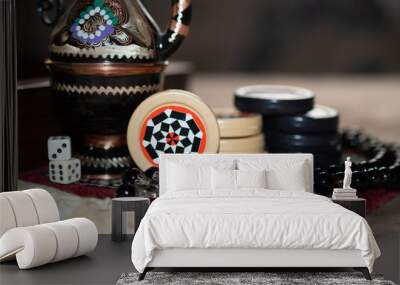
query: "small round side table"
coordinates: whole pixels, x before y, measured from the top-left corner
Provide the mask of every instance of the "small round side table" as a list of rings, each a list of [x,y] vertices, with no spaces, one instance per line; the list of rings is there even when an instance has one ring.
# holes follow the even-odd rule
[[[140,197],[123,197],[112,199],[112,241],[122,241],[126,239],[127,225],[127,214],[131,214],[131,212],[134,212],[135,219],[135,234],[139,226],[140,222],[144,216],[150,204],[150,200],[148,198]]]

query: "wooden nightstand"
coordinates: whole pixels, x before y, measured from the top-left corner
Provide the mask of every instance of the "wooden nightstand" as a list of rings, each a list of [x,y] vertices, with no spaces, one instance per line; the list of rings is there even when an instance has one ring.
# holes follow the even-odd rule
[[[351,199],[346,200],[342,199],[338,200],[339,199],[332,199],[333,202],[338,204],[345,208],[354,212],[365,218],[366,218],[366,200],[362,198],[358,198],[349,200]]]

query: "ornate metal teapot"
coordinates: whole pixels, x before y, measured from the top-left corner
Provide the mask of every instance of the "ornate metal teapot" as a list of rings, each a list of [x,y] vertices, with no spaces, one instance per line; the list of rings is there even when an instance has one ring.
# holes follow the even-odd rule
[[[163,34],[140,2],[136,0],[75,0],[59,18],[52,32],[49,45],[50,55],[46,63],[52,75],[52,89],[60,104],[70,110],[71,118],[78,118],[84,143],[77,154],[82,163],[82,176],[84,180],[96,181],[100,184],[112,184],[120,179],[124,170],[132,165],[126,145],[126,129],[129,118],[137,106],[150,95],[162,89],[162,73],[167,64],[166,60],[179,46],[188,34],[191,15],[191,0],[172,0],[170,24],[166,32]]]

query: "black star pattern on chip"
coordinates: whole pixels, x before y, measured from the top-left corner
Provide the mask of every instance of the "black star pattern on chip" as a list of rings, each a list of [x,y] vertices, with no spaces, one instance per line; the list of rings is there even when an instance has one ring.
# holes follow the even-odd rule
[[[163,153],[197,153],[200,148],[201,142],[203,138],[203,133],[191,114],[167,108],[162,112],[153,118],[147,121],[145,126],[144,135],[142,143],[145,150],[152,160],[157,164],[159,155]]]

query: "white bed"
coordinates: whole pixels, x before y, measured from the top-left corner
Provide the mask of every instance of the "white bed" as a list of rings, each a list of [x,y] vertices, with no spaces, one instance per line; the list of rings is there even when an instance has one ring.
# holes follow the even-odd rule
[[[332,202],[328,198],[313,194],[313,164],[312,155],[303,154],[210,155],[163,155],[160,159],[160,198],[153,202],[141,223],[132,243],[132,261],[137,270],[142,273],[141,280],[149,269],[156,267],[312,267],[354,267],[362,270],[366,278],[370,278],[374,260],[381,254],[366,220],[358,215]],[[213,172],[208,170],[210,166],[215,169],[232,167],[246,174],[266,169],[267,186],[263,188],[221,188],[209,187],[204,183]],[[188,189],[184,188],[185,180],[192,179],[192,187]],[[188,172],[195,168],[198,172],[191,178]]]

